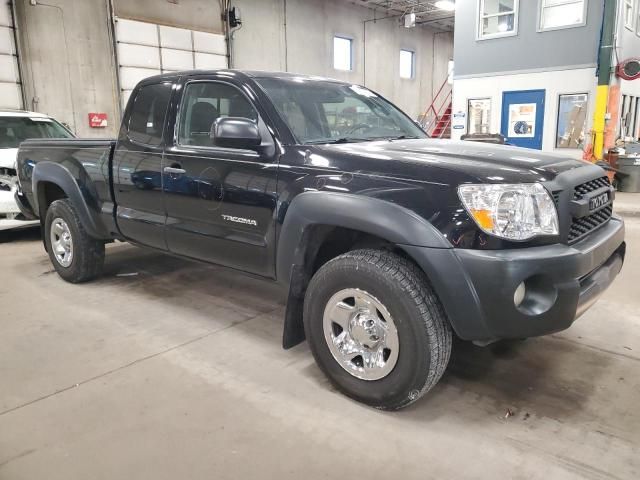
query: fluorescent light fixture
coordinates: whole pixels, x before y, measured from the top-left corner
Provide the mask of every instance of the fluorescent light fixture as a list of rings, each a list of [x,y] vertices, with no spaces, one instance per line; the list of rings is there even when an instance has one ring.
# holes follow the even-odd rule
[[[455,4],[453,0],[439,0],[434,3],[436,8],[447,11],[454,11],[455,9]]]
[[[404,27],[407,28],[411,28],[415,27],[416,23],[416,14],[412,11],[411,13],[405,14],[404,19]]]

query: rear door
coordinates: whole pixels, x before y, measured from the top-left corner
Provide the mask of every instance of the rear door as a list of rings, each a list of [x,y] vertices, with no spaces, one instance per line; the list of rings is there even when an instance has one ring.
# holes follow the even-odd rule
[[[152,247],[166,250],[164,227],[166,219],[162,188],[162,158],[164,145],[163,132],[167,110],[173,89],[173,82],[147,83],[135,90],[126,111],[113,159],[114,171],[113,176],[114,190],[117,207],[117,221],[120,232],[130,241]]]
[[[174,253],[231,267],[271,278],[274,273],[273,249],[275,240],[274,213],[276,206],[277,158],[275,154],[275,144],[257,107],[257,102],[249,98],[250,90],[248,85],[238,86],[226,79],[209,76],[205,79],[191,79],[184,82],[175,126],[173,145],[167,146],[163,160],[164,174],[163,186],[167,213],[166,235],[169,250]],[[228,116],[245,118],[257,123],[262,136],[262,146],[257,150],[213,146],[210,134],[215,119]]]
[[[524,91],[515,91],[503,92],[501,132],[507,142],[517,146],[541,150],[543,139],[543,129],[545,102],[545,90],[528,90]]]

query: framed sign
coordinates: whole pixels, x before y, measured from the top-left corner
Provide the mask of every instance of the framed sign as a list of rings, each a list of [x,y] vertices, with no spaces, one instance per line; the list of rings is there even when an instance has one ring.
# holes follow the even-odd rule
[[[509,137],[532,138],[535,136],[536,128],[536,115],[537,107],[536,103],[525,103],[521,104],[509,104],[509,119],[508,123],[509,127]]]

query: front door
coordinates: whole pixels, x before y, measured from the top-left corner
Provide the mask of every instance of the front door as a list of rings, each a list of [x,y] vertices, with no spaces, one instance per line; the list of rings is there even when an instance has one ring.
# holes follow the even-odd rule
[[[194,80],[184,84],[177,123],[175,144],[166,149],[163,161],[163,188],[167,213],[166,236],[169,249],[173,253],[232,267],[271,278],[274,268],[273,250],[275,235],[275,222],[277,166],[273,140],[254,106],[240,89],[226,81]],[[247,118],[259,124],[263,141],[260,151],[218,147],[213,144],[210,132],[216,119],[227,116]]]
[[[515,91],[503,92],[501,132],[508,143],[514,145],[522,147],[542,150],[545,97],[545,90],[527,90],[525,91]]]

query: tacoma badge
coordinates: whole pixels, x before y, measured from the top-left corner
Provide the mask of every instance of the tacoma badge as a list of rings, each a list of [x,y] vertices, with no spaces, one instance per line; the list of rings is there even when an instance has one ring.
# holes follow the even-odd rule
[[[237,223],[240,223],[248,225],[257,226],[257,222],[255,221],[256,220],[239,217],[227,215],[222,214],[224,215],[221,215],[225,221],[229,221]]]

